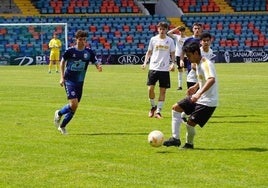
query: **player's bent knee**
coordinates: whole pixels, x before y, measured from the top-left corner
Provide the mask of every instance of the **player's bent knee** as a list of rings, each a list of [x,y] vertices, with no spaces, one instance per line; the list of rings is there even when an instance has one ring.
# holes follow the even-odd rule
[[[172,106],[172,110],[179,112],[183,112],[183,110],[177,103]]]

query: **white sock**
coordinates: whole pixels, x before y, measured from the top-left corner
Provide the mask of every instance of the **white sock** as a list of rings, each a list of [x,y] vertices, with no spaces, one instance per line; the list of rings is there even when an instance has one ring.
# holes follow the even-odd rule
[[[158,101],[156,113],[160,113],[164,105],[164,101]]]
[[[187,118],[187,116],[185,112],[182,112],[181,115],[182,118]]]
[[[178,87],[182,87],[182,78],[183,72],[179,72],[178,75]]]
[[[193,144],[195,133],[196,135],[195,129],[196,128],[187,124],[186,126],[187,130],[186,135],[186,143]]]
[[[155,100],[153,99],[149,99],[151,106],[153,107],[157,106],[155,104]]]
[[[172,129],[172,136],[177,139],[181,138],[180,137],[180,125],[182,120],[181,119],[181,113],[176,111],[172,110],[172,123],[171,121]]]

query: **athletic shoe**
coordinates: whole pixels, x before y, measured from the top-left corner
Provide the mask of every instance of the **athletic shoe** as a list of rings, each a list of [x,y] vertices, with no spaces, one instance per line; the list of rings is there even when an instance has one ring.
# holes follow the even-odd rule
[[[182,87],[178,87],[177,90],[182,90]]]
[[[185,145],[181,148],[184,149],[194,149],[194,145],[193,144],[185,143]]]
[[[181,143],[180,139],[177,139],[173,137],[169,138],[169,140],[164,141],[163,145],[167,147],[171,146],[175,146],[178,147],[182,144]]]
[[[58,127],[58,129],[61,133],[65,135],[68,134],[66,128],[64,127]]]
[[[58,115],[59,110],[56,110],[55,112],[54,119],[54,123],[57,129],[60,125],[61,116]]]
[[[155,118],[161,119],[162,117],[161,112],[160,114],[159,112],[155,114]]]
[[[156,112],[157,107],[155,106],[154,108],[153,106],[149,112],[148,116],[151,117],[155,116],[154,115],[155,110]]]

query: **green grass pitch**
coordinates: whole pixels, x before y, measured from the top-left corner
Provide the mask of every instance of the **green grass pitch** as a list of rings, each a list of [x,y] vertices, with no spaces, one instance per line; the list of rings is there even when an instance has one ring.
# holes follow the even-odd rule
[[[67,129],[69,133],[66,137],[57,131],[53,124],[54,111],[67,103],[64,90],[59,85],[59,74],[53,73],[48,75],[46,66],[4,66],[0,67],[0,160],[0,187],[50,187],[133,188],[138,187],[151,188],[204,187],[208,188],[223,187],[263,187],[268,187],[268,75],[268,63],[263,63],[216,64],[219,83],[220,105],[216,110],[213,116],[203,129],[197,127],[197,133],[194,150],[187,151],[172,147],[153,148],[147,142],[147,136],[150,131],[158,129],[162,131],[166,138],[170,137],[171,131],[171,105],[185,96],[185,84],[183,91],[177,91],[177,71],[171,74],[172,86],[167,92],[166,100],[163,111],[163,119],[148,118],[149,103],[146,84],[147,70],[143,70],[137,65],[104,65],[104,70],[100,74],[93,65],[89,67],[85,83],[83,97],[77,112]],[[181,139],[185,142],[185,128],[183,124]],[[158,96],[158,87],[155,88]]]

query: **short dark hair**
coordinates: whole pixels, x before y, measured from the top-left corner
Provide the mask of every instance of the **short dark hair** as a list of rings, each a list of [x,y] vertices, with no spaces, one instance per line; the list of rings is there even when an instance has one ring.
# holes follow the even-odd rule
[[[88,32],[80,30],[79,30],[75,33],[75,37],[76,39],[82,37],[88,37]]]
[[[181,26],[177,29],[180,31],[185,31],[187,29],[183,26]]]
[[[198,26],[202,28],[202,24],[200,23],[195,22],[195,24],[194,22],[192,27],[197,26]]]
[[[201,54],[200,49],[200,43],[199,43],[195,41],[190,41],[190,42],[183,46],[183,52],[187,53],[191,52],[189,53],[194,53],[196,51],[200,54]]]
[[[205,39],[203,38],[207,38],[211,39],[212,37],[212,35],[210,33],[206,32],[202,33],[200,36],[200,40]]]
[[[162,27],[166,29],[168,29],[169,26],[167,22],[159,22],[157,26],[158,27]]]

